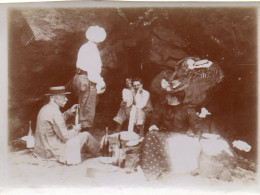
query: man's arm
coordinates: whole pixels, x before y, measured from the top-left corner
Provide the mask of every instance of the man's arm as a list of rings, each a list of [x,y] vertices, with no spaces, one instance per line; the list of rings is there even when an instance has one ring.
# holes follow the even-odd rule
[[[76,130],[72,129],[73,130],[68,130],[62,113],[56,113],[55,115],[54,113],[53,122],[53,126],[54,130],[60,139],[64,142],[65,142],[69,139],[77,135],[79,133]]]
[[[146,106],[148,101],[150,97],[150,93],[148,91],[142,90],[143,91],[138,91],[134,98],[135,98],[135,102],[136,106],[138,109],[142,109]]]
[[[68,110],[62,113],[64,120],[65,121],[67,121],[70,117],[74,116],[74,112],[71,111],[71,109],[68,109]]]
[[[74,104],[73,106],[62,114],[65,121],[69,119],[71,117],[75,115],[76,109],[78,106],[79,108],[79,104]]]

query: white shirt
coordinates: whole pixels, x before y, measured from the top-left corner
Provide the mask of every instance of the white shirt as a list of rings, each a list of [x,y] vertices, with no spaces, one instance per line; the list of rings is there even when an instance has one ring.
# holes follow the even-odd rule
[[[136,108],[141,109],[143,109],[146,105],[149,99],[150,95],[151,94],[147,91],[143,89],[142,92],[143,93],[136,93],[135,97],[134,98],[135,103],[136,107]]]
[[[88,78],[91,82],[96,83],[100,83],[101,86],[104,82],[103,79],[100,74],[101,74],[102,63],[99,51],[96,44],[90,41],[86,42],[88,43],[83,44],[79,50],[78,55],[77,61],[76,63],[76,67],[88,72]]]
[[[126,102],[126,107],[130,107],[133,103],[133,89],[130,89],[124,88],[122,92],[122,96],[123,102]]]

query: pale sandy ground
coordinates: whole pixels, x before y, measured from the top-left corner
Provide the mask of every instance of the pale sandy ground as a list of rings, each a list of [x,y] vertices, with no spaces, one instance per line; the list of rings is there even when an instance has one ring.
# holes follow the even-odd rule
[[[7,175],[4,180],[4,186],[7,186],[0,194],[26,194],[33,193],[42,194],[42,190],[51,189],[50,193],[61,194],[80,194],[86,190],[92,192],[91,194],[116,194],[120,192],[119,194],[136,194],[136,190],[139,192],[146,192],[144,194],[159,194],[156,192],[163,192],[163,194],[177,190],[178,193],[185,193],[206,194],[210,193],[225,194],[229,193],[240,194],[259,194],[260,191],[256,191],[257,186],[256,173],[240,169],[243,176],[243,171],[245,171],[244,177],[232,178],[231,182],[222,181],[215,178],[206,178],[199,175],[193,176],[186,174],[176,174],[169,178],[159,181],[147,182],[140,171],[131,174],[127,174],[122,170],[116,170],[109,173],[100,173],[96,174],[92,177],[87,177],[87,167],[99,164],[98,158],[83,159],[84,161],[80,164],[72,166],[68,166],[52,161],[43,161],[35,158],[28,149],[19,151],[8,153],[8,165],[4,171]],[[63,188],[63,190],[57,192],[53,190]],[[67,190],[63,191],[65,187]],[[18,191],[23,189],[25,191]]]

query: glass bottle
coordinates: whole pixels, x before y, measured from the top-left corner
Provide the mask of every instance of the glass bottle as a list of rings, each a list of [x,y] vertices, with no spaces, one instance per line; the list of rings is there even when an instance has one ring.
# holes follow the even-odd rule
[[[29,121],[29,131],[27,136],[26,145],[27,148],[33,148],[34,146],[34,137],[32,133],[31,121]]]
[[[29,121],[29,129],[28,136],[32,136],[32,132],[31,121]]]
[[[106,127],[106,141],[105,139],[106,143],[106,156],[109,156],[109,145],[110,147],[108,136],[108,127]]]
[[[121,167],[122,169],[123,163],[123,149],[121,139],[120,132],[118,136],[119,148],[119,156],[118,154],[119,167]]]

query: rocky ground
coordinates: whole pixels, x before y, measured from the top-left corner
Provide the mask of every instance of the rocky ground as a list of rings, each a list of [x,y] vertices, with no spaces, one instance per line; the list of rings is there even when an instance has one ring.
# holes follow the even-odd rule
[[[201,163],[203,166],[203,170],[199,170],[199,174],[176,174],[158,181],[147,182],[140,168],[138,171],[127,175],[123,169],[113,169],[106,171],[93,174],[90,173],[87,168],[100,163],[98,158],[93,158],[89,155],[85,153],[82,156],[82,163],[77,165],[70,166],[64,165],[54,161],[43,161],[34,157],[31,150],[27,149],[22,141],[16,140],[13,144],[12,151],[8,153],[8,176],[5,181],[7,186],[13,189],[27,188],[31,189],[55,187],[78,188],[90,189],[106,187],[110,187],[122,189],[122,187],[135,188],[165,188],[169,187],[177,189],[181,188],[195,190],[225,190],[230,190],[233,192],[239,191],[240,188],[250,190],[255,188],[257,183],[256,164],[248,160],[241,158],[232,161],[227,155],[218,156],[213,158],[205,157],[207,156],[201,157]],[[103,135],[103,131],[97,129],[91,132],[99,141]]]

